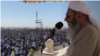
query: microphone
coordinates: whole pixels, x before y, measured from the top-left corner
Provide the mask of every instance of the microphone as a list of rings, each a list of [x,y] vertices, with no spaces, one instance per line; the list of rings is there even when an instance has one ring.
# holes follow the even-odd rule
[[[61,29],[63,27],[63,23],[61,22],[57,22],[59,23],[56,23],[54,28],[50,30],[50,32],[42,38],[46,39],[44,38],[50,38],[54,35],[56,30]]]
[[[51,37],[55,35],[55,31],[62,28],[63,27],[63,23],[61,22],[57,22],[59,23],[56,23],[54,28],[50,30],[50,32],[41,39],[40,43],[43,42],[41,45],[42,45],[41,52],[41,54],[44,47],[45,42],[50,38],[53,38]]]

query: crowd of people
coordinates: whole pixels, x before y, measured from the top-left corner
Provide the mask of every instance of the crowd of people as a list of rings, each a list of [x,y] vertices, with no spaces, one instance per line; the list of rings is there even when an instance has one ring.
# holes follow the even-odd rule
[[[33,50],[38,50],[39,48],[39,46],[37,44],[39,43],[39,39],[40,41],[42,37],[43,39],[43,35],[44,36],[51,30],[49,29],[35,29],[21,28],[23,29],[19,28],[1,28],[1,56],[10,56],[12,51],[15,51],[15,56],[24,55],[24,56],[28,54],[30,50],[31,47],[33,47]],[[57,30],[54,36],[53,35],[54,39],[53,38],[54,42],[54,45],[60,45],[64,42],[62,41],[68,42],[67,38],[66,37],[66,32],[64,29],[63,31],[61,30],[58,31]]]

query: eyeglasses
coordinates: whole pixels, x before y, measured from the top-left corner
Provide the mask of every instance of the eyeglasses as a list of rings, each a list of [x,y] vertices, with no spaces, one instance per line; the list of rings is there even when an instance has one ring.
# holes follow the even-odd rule
[[[66,14],[66,18],[70,18],[70,15],[74,13],[69,13],[71,14]]]

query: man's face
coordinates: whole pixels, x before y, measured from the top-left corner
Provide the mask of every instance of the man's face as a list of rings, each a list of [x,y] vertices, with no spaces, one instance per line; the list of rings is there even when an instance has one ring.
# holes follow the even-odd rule
[[[80,27],[80,26],[77,21],[75,16],[76,16],[73,11],[69,8],[67,14],[66,12],[65,22],[66,20],[69,26],[67,34],[67,38],[72,41],[72,40],[76,35]]]
[[[68,10],[66,14],[66,16],[64,20],[67,21],[68,25],[68,27],[73,19],[74,15],[73,9],[72,11],[69,7]]]

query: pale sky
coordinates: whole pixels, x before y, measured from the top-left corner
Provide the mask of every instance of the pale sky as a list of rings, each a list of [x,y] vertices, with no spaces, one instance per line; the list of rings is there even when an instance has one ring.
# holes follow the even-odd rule
[[[63,2],[65,1],[61,2],[48,2],[42,3],[44,2],[38,3],[25,3],[17,1],[1,1],[1,27],[26,27],[35,28],[36,26],[35,22],[36,18],[36,11],[38,11],[38,19],[39,19],[43,20],[43,24],[44,28],[47,27],[54,27],[56,23],[60,21],[63,22],[64,26],[64,27],[68,27],[66,22],[64,21],[65,15],[67,11],[69,2]],[[90,1],[89,2],[87,1],[82,1],[85,3],[90,7],[92,12],[91,16],[97,19],[100,24],[100,18],[99,14],[100,16],[100,10],[99,12],[100,8],[100,1],[95,1],[97,2],[93,1],[94,2]]]

